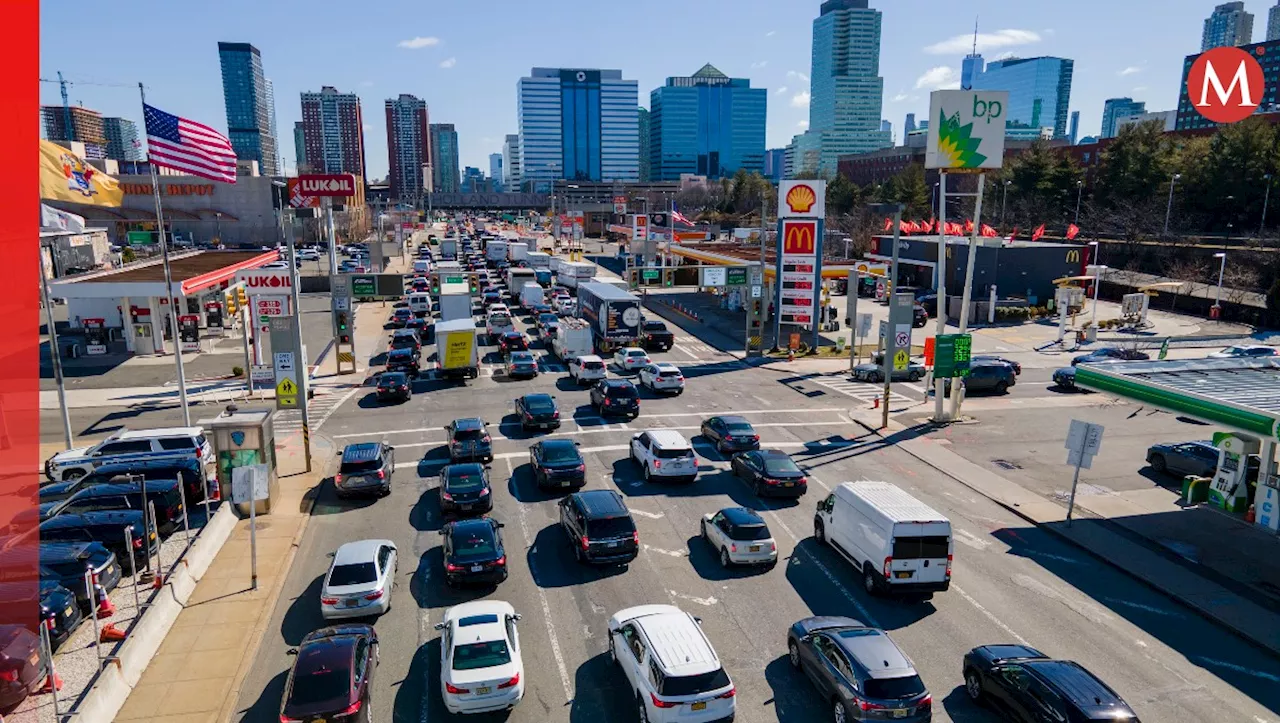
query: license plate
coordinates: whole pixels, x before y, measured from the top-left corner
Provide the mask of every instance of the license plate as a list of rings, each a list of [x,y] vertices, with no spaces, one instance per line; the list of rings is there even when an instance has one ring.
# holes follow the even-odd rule
[[[784,484],[783,482],[783,487],[794,487],[795,482],[785,482]]]
[[[348,599],[343,602],[346,607],[355,607],[358,603],[358,599]]]
[[[483,695],[487,694],[491,692],[491,688],[487,686],[482,687],[475,688],[476,695]]]
[[[899,571],[894,573],[895,578],[902,579],[908,579],[912,577],[912,572],[908,571]]]
[[[472,508],[472,504],[462,504],[458,507],[463,510],[469,510]]]
[[[74,607],[69,605],[64,611],[64,613],[67,618],[72,618],[74,615],[74,611],[73,613]]]
[[[892,716],[895,718],[905,718],[908,714],[908,709],[892,709]]]
[[[619,543],[615,541],[613,542],[609,542],[607,547],[614,548],[618,547]]]
[[[704,701],[694,702],[691,706],[691,710],[698,711],[705,710],[707,703]]]
[[[472,572],[480,572],[484,569],[482,565],[474,565],[470,568]]]
[[[559,486],[564,487],[569,487],[570,485],[570,481],[566,479],[559,482]]]

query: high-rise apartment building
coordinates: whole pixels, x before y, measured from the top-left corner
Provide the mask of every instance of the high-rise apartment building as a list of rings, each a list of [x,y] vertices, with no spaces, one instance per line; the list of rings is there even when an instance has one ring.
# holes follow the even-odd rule
[[[306,172],[307,164],[304,124],[300,121],[294,122],[293,136],[295,159],[295,167],[297,173],[301,173]]]
[[[116,117],[104,117],[103,122],[103,132],[106,142],[106,158],[128,161],[140,161],[144,160],[141,141],[136,124],[132,120]]]
[[[1099,138],[1106,138],[1116,137],[1119,129],[1118,120],[1146,112],[1145,102],[1136,101],[1128,97],[1105,99]]]
[[[751,88],[749,79],[730,78],[708,63],[690,77],[669,77],[665,85],[651,91],[649,121],[650,174],[653,181],[679,181],[681,174],[692,174],[714,179],[731,176],[741,169],[750,172],[762,172],[764,162],[767,89]]]
[[[100,112],[79,106],[47,105],[41,107],[41,115],[46,139],[53,141],[76,141],[84,143],[86,156],[92,159],[108,158],[108,140],[104,131],[104,120]]]
[[[273,94],[264,75],[260,51],[250,43],[218,42],[218,48],[221,68],[229,138],[239,161],[257,161],[263,175],[278,175],[278,147],[274,129],[274,103],[268,100]]]
[[[503,172],[503,155],[500,153],[494,153],[489,156],[490,169],[489,180],[493,191],[498,192],[505,190],[502,186]]]
[[[385,100],[386,125],[389,168],[389,179],[391,199],[404,203],[414,203],[427,191],[424,173],[428,172],[432,162],[430,127],[427,102],[409,94],[400,94],[398,98]]]
[[[301,92],[301,107],[307,165],[313,173],[354,173],[362,183],[366,180],[366,162],[363,135],[362,111],[359,97],[353,93],[342,93],[330,86],[323,86],[320,92]]]
[[[275,140],[275,151],[278,161],[277,171],[283,174],[283,158],[285,147],[280,141],[277,127],[275,95],[273,82],[268,78],[264,78],[265,98],[268,114],[268,128],[271,138]]]
[[[638,88],[636,80],[623,80],[621,70],[533,68],[530,76],[519,79],[517,100],[521,175],[527,186],[530,181],[549,189],[549,183],[562,179],[594,181],[637,181],[639,177]]]
[[[638,115],[639,161],[639,182],[646,183],[652,179],[651,156],[651,116],[649,110],[643,107],[638,107],[637,111]]]
[[[1187,77],[1191,67],[1201,54],[1186,56],[1178,91],[1179,102],[1176,111],[1176,130],[1216,128],[1218,124],[1205,118],[1194,106],[1187,93]],[[1270,79],[1280,76],[1280,39],[1242,46],[1241,49],[1256,59],[1262,67],[1264,79]],[[1280,104],[1280,83],[1266,82],[1261,90],[1253,90],[1252,100],[1258,101],[1261,93],[1259,112],[1269,112]],[[1230,76],[1225,74],[1221,81],[1224,87],[1231,85]],[[1211,88],[1208,92],[1212,95],[1215,91]]]
[[[1068,140],[1071,145],[1075,145],[1078,137],[1080,112],[1078,111],[1072,111],[1070,115],[1068,135]]]
[[[1280,0],[1277,0],[1277,3],[1268,10],[1268,20],[1265,41],[1280,40]]]
[[[983,71],[975,73],[972,83],[972,90],[1003,90],[1009,92],[1008,125],[1016,129],[1029,129],[1052,128],[1053,138],[1066,138],[1073,70],[1073,60],[1054,57],[1036,57],[1032,58],[1009,58],[990,62]]]
[[[480,169],[472,167],[465,167],[461,184],[461,192],[466,193],[474,193],[487,192],[489,189],[484,174]]]
[[[904,143],[905,141],[905,135],[911,133],[917,129],[915,113],[907,113],[905,118],[904,127]]]
[[[1201,52],[1217,47],[1246,45],[1252,42],[1253,15],[1245,11],[1243,2],[1237,1],[1217,5],[1203,24]]]
[[[820,15],[813,21],[809,130],[793,139],[793,172],[816,172],[826,176],[835,175],[839,155],[867,152],[892,145],[891,134],[879,129],[883,100],[883,79],[879,74],[882,14],[870,8],[867,0],[827,0],[820,6]]]
[[[432,167],[434,191],[445,193],[455,193],[460,191],[460,172],[458,138],[454,124],[435,123],[430,125],[430,133],[433,163]]]
[[[771,181],[776,183],[783,179],[785,174],[785,159],[786,149],[782,148],[766,149],[764,160],[764,168],[761,174]]]
[[[513,192],[518,190],[521,184],[521,174],[519,144],[519,134],[507,134],[504,139],[503,154],[504,171],[503,178],[504,187],[508,190]]]

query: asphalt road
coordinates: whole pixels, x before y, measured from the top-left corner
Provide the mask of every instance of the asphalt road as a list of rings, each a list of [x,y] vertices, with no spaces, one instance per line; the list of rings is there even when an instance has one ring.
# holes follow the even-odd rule
[[[796,619],[815,614],[845,614],[885,628],[912,658],[935,698],[935,721],[995,720],[968,703],[961,687],[960,658],[975,644],[1025,641],[1052,655],[1078,660],[1106,680],[1149,721],[1280,721],[1280,663],[1142,585],[1034,528],[896,448],[881,444],[843,414],[855,401],[830,389],[787,383],[785,375],[743,365],[691,341],[681,348],[654,357],[680,363],[689,381],[685,395],[660,400],[643,393],[641,417],[626,424],[602,421],[588,409],[587,396],[550,368],[534,381],[511,381],[496,373],[462,385],[420,380],[411,402],[387,407],[359,393],[334,411],[323,431],[341,444],[385,438],[398,450],[393,495],[373,502],[339,502],[326,483],[236,708],[238,721],[275,722],[290,659],[285,651],[322,623],[316,598],[330,555],[343,542],[372,537],[393,539],[401,554],[393,609],[375,623],[383,643],[372,703],[379,721],[436,721],[449,718],[439,699],[438,636],[432,627],[450,605],[480,597],[507,600],[521,613],[527,689],[510,721],[634,721],[623,677],[607,662],[606,619],[622,607],[651,602],[672,603],[698,614],[736,686],[739,722],[825,720],[827,706],[785,660],[784,631]],[[556,394],[566,424],[560,433],[581,443],[591,488],[616,488],[624,494],[639,527],[643,553],[626,569],[591,570],[577,566],[556,521],[555,497],[536,491],[526,462],[530,436],[504,423],[495,435],[495,517],[504,522],[512,576],[496,590],[451,591],[442,584],[436,475],[445,460],[443,425],[458,417],[481,415],[495,427],[511,413],[511,399],[534,390]],[[884,479],[901,485],[952,519],[957,544],[952,589],[923,604],[867,597],[849,565],[811,538],[813,507],[832,484],[855,479]],[[648,485],[627,458],[629,437],[642,428],[674,428],[692,439],[702,418],[718,412],[739,412],[756,424],[764,445],[789,451],[810,472],[811,492],[797,503],[761,502],[728,474],[725,459],[695,439],[702,475],[692,485]],[[780,564],[769,572],[723,571],[697,534],[700,516],[733,504],[761,509],[779,545]]]

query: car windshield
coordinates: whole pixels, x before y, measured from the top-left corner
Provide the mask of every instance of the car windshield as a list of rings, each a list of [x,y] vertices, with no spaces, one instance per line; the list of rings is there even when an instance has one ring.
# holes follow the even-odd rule
[[[457,670],[471,670],[505,665],[511,662],[511,657],[506,642],[502,640],[466,644],[455,647],[454,652],[452,669]]]
[[[757,541],[766,540],[771,537],[769,530],[764,524],[735,526],[731,527],[729,535],[731,539],[739,541]]]
[[[653,321],[647,321],[644,325],[644,331],[665,331],[667,330],[663,322]]]
[[[385,373],[379,378],[379,386],[393,386],[404,385],[407,381],[407,377],[404,373],[397,372]]]
[[[525,398],[524,404],[528,410],[537,413],[552,412],[555,408],[555,404],[551,397],[544,395],[534,395]]]
[[[373,562],[365,562],[352,564],[336,565],[330,575],[329,586],[340,586],[366,584],[375,581],[377,577],[376,568]]]
[[[590,370],[597,370],[601,369],[605,366],[602,361],[586,361],[582,363],[582,368]]]
[[[788,457],[781,456],[777,457],[767,457],[765,460],[765,471],[770,474],[778,475],[795,474],[801,473],[800,468]]]
[[[554,464],[570,462],[580,462],[580,457],[575,446],[570,443],[568,444],[554,444],[544,445],[542,457],[544,462]]]
[[[587,523],[587,530],[589,538],[601,539],[627,536],[635,532],[635,525],[630,517],[612,517],[610,518],[597,518],[589,519]]]
[[[298,707],[312,706],[341,696],[349,688],[350,674],[345,668],[338,670],[320,668],[312,672],[297,674],[294,680],[289,702]]]
[[[865,681],[864,689],[867,696],[874,699],[903,699],[916,697],[925,693],[926,689],[919,675],[913,675],[904,677],[888,678],[871,678]]]
[[[626,356],[633,358],[640,358],[646,356],[646,352],[639,350],[630,350],[626,352]]]
[[[491,532],[480,529],[471,529],[469,530],[454,530],[452,534],[452,542],[453,556],[457,559],[462,560],[485,559],[492,558],[496,550],[495,540]]]
[[[467,468],[450,468],[447,474],[445,484],[448,491],[465,493],[479,491],[485,486],[483,476],[480,470],[476,468]]]
[[[661,683],[661,695],[670,697],[695,695],[720,689],[730,685],[730,679],[721,667],[716,670],[696,675],[664,677]]]

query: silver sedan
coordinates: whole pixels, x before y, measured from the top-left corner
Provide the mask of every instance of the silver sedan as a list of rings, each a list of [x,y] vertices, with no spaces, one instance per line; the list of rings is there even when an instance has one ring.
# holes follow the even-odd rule
[[[397,564],[397,547],[391,540],[372,539],[347,543],[339,547],[325,576],[320,595],[322,616],[327,620],[381,615],[390,609]]]

